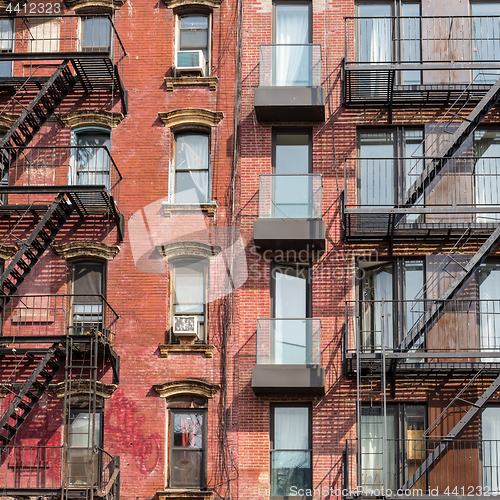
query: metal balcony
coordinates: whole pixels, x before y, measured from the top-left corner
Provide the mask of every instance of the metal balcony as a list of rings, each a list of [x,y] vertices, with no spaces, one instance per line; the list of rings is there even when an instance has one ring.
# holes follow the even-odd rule
[[[257,319],[257,364],[252,373],[252,387],[256,396],[275,395],[323,395],[325,387],[324,378],[324,370],[321,366],[321,323],[320,319],[290,318],[284,319]]]
[[[321,45],[317,44],[295,45],[276,45],[260,45],[260,62],[259,87],[255,89],[255,108],[257,120],[261,122],[325,122],[325,102],[324,91],[321,85]]]
[[[0,461],[0,483],[5,494],[9,496],[23,497],[34,496],[62,496],[63,490],[70,497],[78,498],[93,493],[93,496],[119,498],[120,462],[117,456],[113,457],[100,448],[91,449],[87,448],[68,448],[64,446],[9,446],[2,455]]]
[[[399,373],[427,372],[434,376],[441,376],[450,372],[467,374],[474,370],[481,368],[484,373],[496,374],[500,368],[500,300],[484,300],[476,298],[471,292],[462,292],[472,297],[442,301],[431,299],[395,300],[362,300],[346,302],[344,354],[348,373],[376,364],[380,366],[385,361],[386,371],[396,368]],[[442,313],[434,322],[422,322],[425,314],[437,305],[444,305]],[[402,343],[410,333],[414,333],[414,341],[411,348],[405,348]]]
[[[321,212],[322,175],[316,174],[281,175],[261,174],[259,186],[259,217],[254,226],[254,239],[257,249],[288,250],[319,250],[325,248],[325,227]]]
[[[0,54],[0,86],[12,85],[17,88],[24,84],[39,89],[38,82],[48,77],[53,69],[34,66],[28,75],[24,74],[22,66],[15,61],[45,61],[56,61],[71,60],[73,68],[79,79],[78,88],[85,91],[96,90],[115,91],[124,94],[122,78],[124,60],[126,53],[110,15],[66,15],[62,17],[57,15],[36,14],[35,16],[0,17],[0,30],[2,37],[2,50]],[[27,75],[31,78],[26,81]]]
[[[0,206],[0,211],[8,211],[19,210],[28,203],[28,194],[37,194],[37,203],[41,204],[53,201],[54,193],[68,193],[78,207],[86,213],[96,214],[110,212],[119,219],[118,205],[120,184],[122,176],[106,146],[70,146],[65,147],[24,147],[22,154],[11,163],[10,148],[2,148],[6,174],[0,185],[0,193],[3,197],[3,206]]]
[[[471,496],[483,498],[500,493],[500,441],[488,438],[462,439],[450,442],[446,450],[433,465],[432,469],[428,472],[408,491],[402,488],[410,476],[440,444],[442,440],[431,437],[423,437],[424,429],[407,429],[407,439],[385,439],[373,436],[359,441],[355,439],[347,440],[343,463],[344,498],[453,498]]]
[[[413,204],[409,202],[412,187],[420,178],[425,166],[432,158],[419,159],[397,158],[346,158],[344,172],[343,219],[346,240],[387,239],[410,239],[426,237],[443,238],[459,238],[466,230],[479,237],[488,237],[496,228],[500,220],[500,159],[464,157],[448,160],[445,169],[434,178],[422,197]]]
[[[387,105],[391,106],[434,105],[448,105],[457,100],[470,103],[478,102],[500,76],[500,34],[498,18],[473,16],[423,16],[419,17],[345,17],[345,52],[343,68],[343,83],[344,101],[347,106],[360,107]]]

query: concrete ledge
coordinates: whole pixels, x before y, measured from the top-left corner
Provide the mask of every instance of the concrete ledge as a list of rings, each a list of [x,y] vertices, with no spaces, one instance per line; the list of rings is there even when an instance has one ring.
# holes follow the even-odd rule
[[[318,365],[257,365],[252,371],[252,388],[256,396],[322,396],[325,394],[325,378],[324,369]]]
[[[254,228],[254,241],[257,249],[268,250],[307,250],[311,251],[316,250],[325,250],[325,225],[323,219],[286,219],[260,218],[255,221]]]
[[[323,87],[268,87],[259,87],[255,89],[255,110],[258,122],[325,122],[325,96]]]

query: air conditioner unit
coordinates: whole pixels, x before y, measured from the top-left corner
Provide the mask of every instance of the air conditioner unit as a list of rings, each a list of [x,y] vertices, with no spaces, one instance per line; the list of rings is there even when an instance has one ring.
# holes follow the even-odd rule
[[[175,67],[176,75],[185,74],[197,74],[205,77],[206,63],[205,58],[201,50],[184,50],[182,51],[177,51],[176,56],[176,63]]]
[[[174,334],[187,335],[192,335],[197,336],[198,332],[198,321],[196,316],[175,316],[174,321],[173,330]]]

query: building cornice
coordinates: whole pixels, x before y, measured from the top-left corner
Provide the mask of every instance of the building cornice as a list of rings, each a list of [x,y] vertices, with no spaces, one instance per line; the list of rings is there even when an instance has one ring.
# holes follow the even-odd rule
[[[182,109],[178,109],[167,112],[159,112],[158,115],[160,119],[166,127],[173,128],[189,125],[187,126],[195,126],[214,127],[218,125],[223,118],[224,114],[221,112],[214,112],[209,110],[198,108],[184,108]]]
[[[199,396],[204,398],[211,399],[220,389],[220,384],[212,384],[203,380],[193,379],[184,379],[182,380],[173,381],[160,384],[155,384],[153,387],[160,397],[169,398],[186,395],[195,396]]]
[[[109,246],[102,243],[91,241],[78,241],[63,244],[61,245],[52,245],[52,248],[58,256],[65,260],[76,258],[97,258],[107,260],[113,260],[120,251],[120,246]]]
[[[93,392],[93,387],[94,381],[86,379],[79,380],[75,380],[71,382],[71,388],[68,395],[72,396],[83,395],[87,395]],[[96,395],[104,398],[109,399],[117,388],[117,384],[107,384],[98,380],[96,383]],[[63,398],[65,391],[65,382],[61,382],[56,384],[50,384],[49,387],[55,394],[59,398]]]
[[[64,125],[70,129],[87,126],[101,126],[109,128],[115,128],[123,120],[124,116],[122,113],[113,113],[105,110],[93,109],[83,109],[61,114],[58,116]]]

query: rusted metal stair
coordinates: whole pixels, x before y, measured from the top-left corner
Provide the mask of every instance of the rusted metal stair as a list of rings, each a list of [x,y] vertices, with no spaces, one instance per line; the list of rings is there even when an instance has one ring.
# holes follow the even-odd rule
[[[0,291],[7,296],[0,302],[0,314],[9,301],[8,297],[14,295],[26,277],[37,262],[38,262],[45,251],[54,240],[59,231],[70,216],[76,206],[76,200],[72,199],[70,200],[67,194],[62,193],[57,196],[26,241],[21,243],[21,247],[15,255],[9,265],[2,274],[0,278]]]
[[[64,350],[60,348],[58,343],[54,343],[48,350],[44,357],[38,364],[19,392],[14,397],[11,403],[0,420],[0,454],[3,453],[41,397],[45,392],[58,371],[65,363],[66,354]],[[26,355],[29,359],[34,360],[34,356],[28,352]]]

